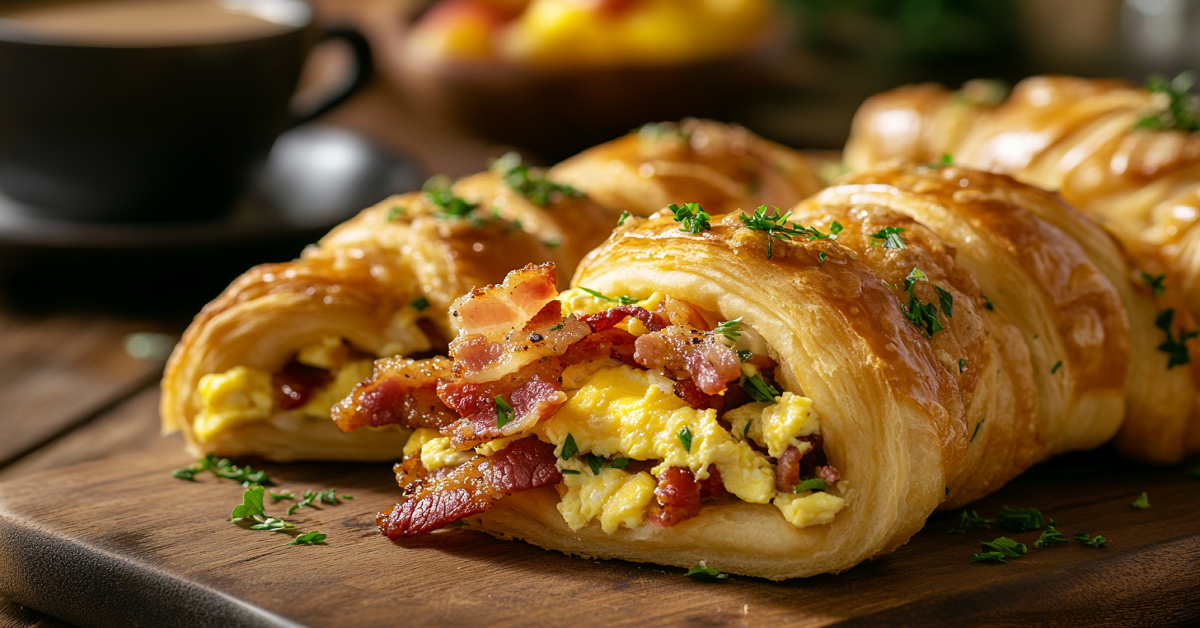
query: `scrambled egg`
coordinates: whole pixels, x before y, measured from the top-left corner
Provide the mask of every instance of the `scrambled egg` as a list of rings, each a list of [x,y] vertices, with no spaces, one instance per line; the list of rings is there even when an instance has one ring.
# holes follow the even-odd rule
[[[556,444],[558,454],[570,434],[580,451],[608,457],[618,454],[638,460],[661,460],[650,472],[656,476],[671,466],[689,468],[698,479],[707,479],[709,464],[715,464],[728,491],[744,501],[766,504],[775,496],[775,473],[767,458],[733,437],[718,423],[715,410],[695,410],[673,394],[673,383],[659,374],[623,366],[597,371],[557,413],[537,428],[546,441]],[[684,429],[690,434],[690,447],[685,447]]]
[[[412,432],[403,449],[403,456],[406,457],[416,452],[421,450],[425,443],[442,436],[438,430],[429,428],[418,428]]]
[[[427,351],[433,348],[432,342],[417,324],[421,312],[410,304],[398,310],[393,316],[385,333],[385,337],[390,340],[376,354],[382,357],[401,356]]]
[[[208,374],[202,377],[197,387],[200,410],[192,426],[197,438],[204,441],[219,433],[249,422],[270,420],[278,411],[274,406],[274,388],[271,374],[263,370],[244,366],[238,366],[223,373]],[[306,404],[297,410],[302,417],[328,419],[331,407],[351,393],[357,383],[371,376],[373,368],[372,360],[345,362],[348,351],[340,338],[332,337],[301,349],[296,360],[307,365],[332,371],[332,381],[314,392]]]
[[[202,441],[221,431],[249,422],[269,419],[274,403],[274,393],[270,374],[264,371],[243,366],[238,366],[223,373],[208,374],[201,378],[197,388],[201,409],[193,424],[196,436]]]
[[[560,462],[560,468],[579,472],[575,474],[565,473],[560,487],[561,499],[557,507],[567,523],[573,530],[578,530],[597,517],[605,533],[613,534],[621,526],[632,529],[643,523],[646,508],[654,497],[656,482],[653,476],[645,472],[630,473],[621,469],[606,467],[597,475],[593,475],[588,465],[574,458]]]
[[[844,506],[845,500],[841,497],[818,491],[808,491],[799,494],[779,493],[773,502],[775,506],[780,509],[787,521],[798,528],[802,528],[811,525],[820,525],[832,522],[835,516]]]
[[[727,412],[723,417],[730,423],[732,433],[741,440],[749,439],[768,449],[770,457],[778,458],[791,446],[796,446],[801,453],[811,449],[811,444],[798,440],[798,437],[819,433],[820,427],[810,399],[785,391],[772,405],[754,402]]]

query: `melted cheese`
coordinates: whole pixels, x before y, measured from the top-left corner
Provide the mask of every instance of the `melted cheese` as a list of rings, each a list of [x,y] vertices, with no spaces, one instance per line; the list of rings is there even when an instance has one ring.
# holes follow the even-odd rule
[[[209,374],[201,377],[197,388],[200,410],[193,424],[193,429],[197,438],[203,442],[218,432],[229,429],[248,422],[265,420],[270,416],[274,403],[274,394],[271,375],[264,371],[243,366],[238,366],[223,373]]]
[[[317,390],[301,410],[304,415],[311,418],[328,419],[332,406],[349,395],[353,390],[356,384],[370,377],[373,372],[373,360],[362,360],[349,363],[334,372],[332,381],[327,385]]]
[[[767,449],[771,457],[778,458],[791,446],[795,446],[802,453],[811,449],[811,444],[798,438],[820,432],[819,422],[810,399],[785,391],[773,404],[753,402],[726,413],[723,418],[730,423],[732,432],[739,440],[750,439]]]
[[[470,451],[459,451],[455,449],[448,437],[439,437],[430,439],[421,445],[420,454],[422,464],[430,471],[446,467],[458,466],[474,457],[474,453]]]
[[[580,451],[607,457],[619,455],[639,460],[661,460],[650,472],[657,476],[671,466],[689,468],[698,479],[708,478],[708,465],[715,464],[728,491],[744,501],[767,504],[775,495],[775,473],[767,458],[733,437],[718,421],[715,410],[694,410],[673,393],[673,383],[659,374],[623,366],[596,371],[555,415],[539,426],[543,439],[555,444],[559,453],[569,433]],[[686,427],[691,433],[690,448],[685,448],[680,435]]]
[[[826,524],[832,522],[835,515],[845,506],[845,499],[825,492],[807,491],[799,494],[779,493],[773,502],[780,510],[789,523],[799,528],[814,525]]]
[[[656,481],[648,472],[630,473],[624,470],[607,467],[602,469],[599,475],[593,475],[588,465],[575,458],[568,461],[560,461],[560,468],[577,471],[577,474],[564,474],[560,490],[562,497],[557,507],[567,523],[573,530],[578,530],[597,517],[605,533],[613,534],[622,526],[631,529],[643,523],[646,509],[653,499]]]
[[[421,450],[426,443],[442,436],[438,430],[427,428],[417,428],[410,436],[403,449],[403,456],[407,457]]]

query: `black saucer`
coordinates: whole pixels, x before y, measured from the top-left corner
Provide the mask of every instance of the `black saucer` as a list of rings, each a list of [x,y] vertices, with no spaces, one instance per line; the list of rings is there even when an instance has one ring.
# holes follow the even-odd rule
[[[303,247],[359,211],[391,195],[418,189],[424,176],[414,161],[397,155],[361,134],[338,127],[308,124],[283,134],[276,142],[261,175],[226,216],[211,221],[186,223],[79,223],[38,218],[36,210],[0,196],[0,296],[7,305],[42,307],[110,306],[136,313],[191,311],[216,295],[223,286],[253,264],[294,259]],[[153,299],[147,299],[146,285],[153,284]]]

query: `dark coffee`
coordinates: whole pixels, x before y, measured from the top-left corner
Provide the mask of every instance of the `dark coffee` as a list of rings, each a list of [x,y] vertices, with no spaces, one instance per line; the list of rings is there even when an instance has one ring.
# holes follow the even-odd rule
[[[299,0],[94,0],[90,2],[0,2],[0,85],[6,86],[0,102],[0,192],[41,216],[77,220],[124,221],[186,220],[215,217],[225,211],[255,173],[277,136],[296,121],[288,109],[306,53],[321,35],[312,24],[311,9]]]
[[[289,23],[288,19],[270,19],[232,3],[213,0],[72,0],[48,1],[40,0],[0,5],[0,18],[10,30],[23,32],[28,36],[86,45],[133,46],[156,46],[224,42],[251,39],[278,34],[303,24]]]

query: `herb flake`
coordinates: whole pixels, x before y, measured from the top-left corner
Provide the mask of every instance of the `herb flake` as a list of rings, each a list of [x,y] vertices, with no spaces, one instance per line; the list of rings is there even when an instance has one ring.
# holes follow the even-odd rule
[[[502,396],[498,395],[494,398],[497,417],[496,427],[501,428],[514,419],[513,410],[510,404],[504,400]]]
[[[695,234],[711,230],[711,225],[709,221],[712,217],[697,203],[685,203],[682,207],[675,204],[668,205],[667,209],[673,213],[675,221],[682,223],[680,231]]]
[[[677,435],[678,438],[685,450],[690,453],[693,439],[693,435],[689,427],[684,427]]]

